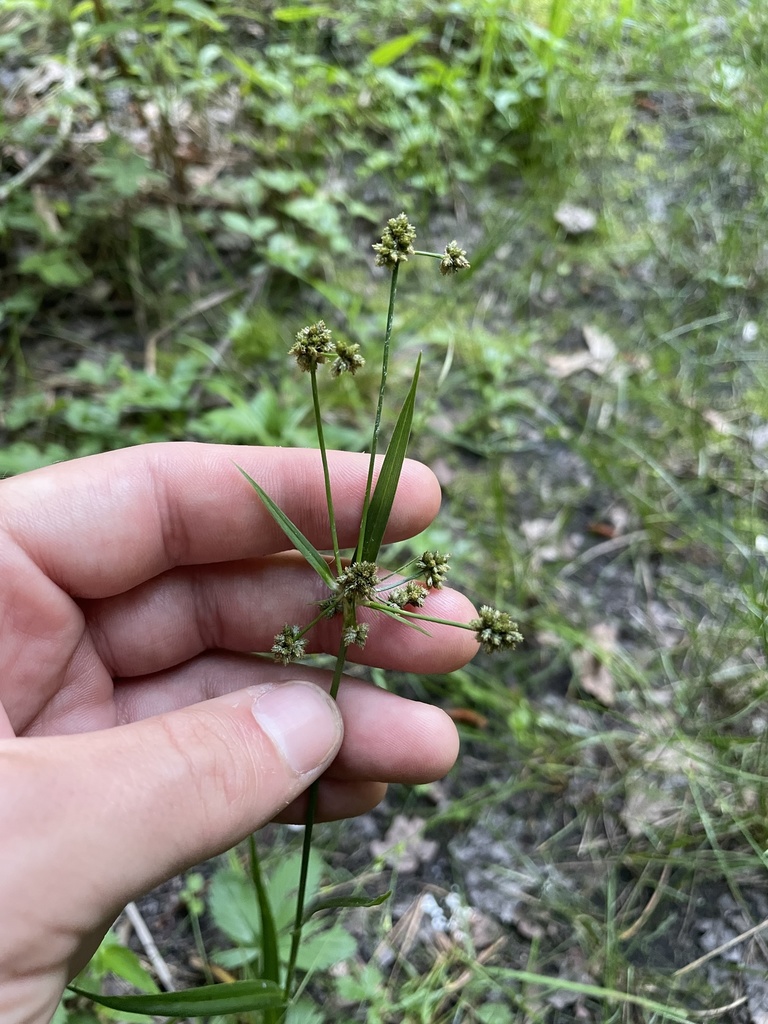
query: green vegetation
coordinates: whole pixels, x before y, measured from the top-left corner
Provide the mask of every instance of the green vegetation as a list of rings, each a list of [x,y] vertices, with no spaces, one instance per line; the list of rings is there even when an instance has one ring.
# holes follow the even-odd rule
[[[440,847],[421,872],[373,848],[355,824],[326,829],[318,885],[339,885],[364,872],[396,890],[391,904],[340,918],[358,945],[343,972],[315,970],[294,1020],[542,1022],[685,1019],[736,1002],[743,1020],[759,1019],[764,948],[759,934],[687,971],[694,960],[766,918],[768,802],[766,751],[768,360],[766,356],[768,11],[755,0],[583,0],[438,2],[266,5],[86,0],[66,10],[49,0],[7,0],[0,17],[4,98],[0,126],[0,363],[4,370],[0,471],[11,474],[52,460],[150,440],[175,438],[314,445],[311,401],[284,367],[297,328],[323,317],[337,336],[368,349],[378,342],[386,301],[365,257],[384,217],[406,208],[429,249],[457,236],[469,251],[473,269],[447,293],[425,268],[413,267],[421,298],[404,312],[390,373],[407,386],[417,352],[423,352],[414,452],[437,468],[445,487],[445,508],[422,546],[445,550],[474,596],[513,609],[527,641],[521,652],[475,663],[450,679],[375,680],[443,703],[463,722],[464,754],[454,777],[427,791],[393,793],[379,822],[385,830],[395,812],[421,820]],[[233,859],[197,895],[207,954],[220,971],[253,942],[228,928],[222,893],[239,867]],[[363,447],[376,373],[365,368],[353,386],[341,379],[325,431],[328,446]],[[478,922],[443,932],[416,901],[430,894],[449,919],[448,888],[465,910],[501,921],[489,939]],[[95,986],[111,971],[142,988],[138,965],[111,943],[82,984]],[[277,835],[266,857],[270,881],[286,859],[293,837]],[[595,226],[582,232],[564,203],[595,213]],[[60,1021],[85,1022],[84,1004],[70,997]],[[339,925],[321,916],[324,928],[334,949]]]

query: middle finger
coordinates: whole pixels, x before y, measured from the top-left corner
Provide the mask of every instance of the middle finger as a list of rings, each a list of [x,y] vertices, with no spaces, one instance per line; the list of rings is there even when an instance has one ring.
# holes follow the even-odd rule
[[[178,567],[115,597],[80,602],[96,651],[113,677],[146,675],[167,669],[211,649],[241,652],[269,652],[277,632],[287,624],[305,626],[319,613],[319,602],[329,595],[327,587],[295,552],[270,557],[197,567]],[[472,631],[430,623],[419,623],[426,633],[367,609],[360,609],[360,620],[372,624],[366,648],[351,647],[351,658],[360,663],[407,671],[441,673],[460,667],[474,656],[478,646]],[[455,590],[432,590],[422,611],[438,618],[467,622],[476,614],[472,604]],[[337,653],[341,628],[339,616],[321,620],[308,635],[307,652]]]

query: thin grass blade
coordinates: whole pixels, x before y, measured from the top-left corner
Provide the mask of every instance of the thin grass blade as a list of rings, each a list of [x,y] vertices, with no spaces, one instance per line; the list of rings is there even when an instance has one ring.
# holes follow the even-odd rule
[[[381,470],[371,501],[365,525],[364,536],[360,538],[359,553],[359,560],[375,562],[379,553],[391,511],[410,437],[420,370],[421,356],[419,356],[410,387],[400,412],[384,458]]]
[[[261,980],[240,981],[224,985],[205,986],[184,991],[142,995],[121,996],[104,996],[69,985],[70,990],[102,1006],[119,1011],[170,1017],[198,1017],[216,1014],[241,1013],[258,1010],[283,1007],[285,1003],[282,992],[273,980]]]
[[[261,925],[262,973],[265,979],[280,985],[280,969],[277,933],[269,895],[264,884],[258,853],[255,842],[254,837],[249,836],[249,854],[251,878],[257,897],[259,908]]]
[[[522,970],[509,969],[504,971],[504,977],[510,980],[515,980],[530,986],[540,986],[547,992],[571,992],[602,1000],[611,1005],[622,1007],[635,1006],[648,1011],[663,1020],[669,1020],[684,1024],[693,1024],[693,1018],[682,1009],[661,1003],[655,999],[632,993],[591,984],[566,980]]]
[[[287,516],[266,493],[254,479],[240,466],[235,466],[257,493],[267,510],[297,550],[304,556],[308,563],[318,574],[329,587],[333,588],[335,584],[333,575],[324,556],[319,552]]]
[[[368,606],[402,624],[419,632],[428,637],[432,635],[427,629],[401,614],[401,609],[391,608],[378,602],[369,604]]]
[[[313,900],[306,906],[303,917],[303,924],[307,923],[314,914],[330,909],[353,908],[371,908],[381,905],[392,895],[393,891],[389,890],[375,897],[356,896],[320,897]]]

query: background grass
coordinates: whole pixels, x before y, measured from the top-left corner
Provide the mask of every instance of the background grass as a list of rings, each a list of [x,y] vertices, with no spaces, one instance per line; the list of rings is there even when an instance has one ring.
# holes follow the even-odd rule
[[[688,973],[673,973],[768,916],[765,760],[768,369],[765,340],[768,10],[754,0],[519,2],[476,0],[283,5],[89,0],[66,9],[50,0],[7,0],[0,17],[4,99],[0,127],[0,363],[3,369],[0,471],[11,474],[59,459],[145,441],[176,438],[313,445],[310,401],[284,363],[294,331],[318,316],[369,351],[379,343],[386,295],[370,266],[370,246],[385,218],[406,208],[426,249],[458,237],[471,253],[473,272],[449,290],[423,266],[407,267],[393,377],[406,379],[417,350],[424,353],[416,453],[439,472],[447,498],[429,543],[452,552],[457,577],[472,596],[514,609],[528,641],[521,652],[441,679],[377,680],[441,702],[463,719],[464,753],[458,770],[441,788],[393,795],[370,823],[328,830],[324,881],[345,879],[351,870],[392,872],[367,846],[399,810],[426,821],[440,852],[414,872],[402,871],[391,909],[345,922],[357,940],[346,972],[319,971],[295,1020],[478,1021],[656,1020],[729,1006],[723,1020],[763,1021],[765,949],[759,935]],[[438,932],[413,904],[431,886],[496,921],[500,944]],[[365,442],[374,374],[333,392],[327,443],[355,448]],[[235,862],[182,900],[194,921],[207,910],[219,929],[214,945],[245,942],[227,915]],[[593,211],[594,229],[570,234],[557,219],[563,202]],[[113,943],[92,968],[98,978],[131,973]],[[83,1020],[75,1000],[61,1019]],[[278,865],[288,838],[275,836]]]

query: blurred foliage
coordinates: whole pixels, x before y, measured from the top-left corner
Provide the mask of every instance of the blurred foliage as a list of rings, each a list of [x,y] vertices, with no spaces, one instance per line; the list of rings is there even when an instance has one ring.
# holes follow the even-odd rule
[[[520,936],[510,926],[501,967],[479,965],[474,952],[399,960],[393,973],[370,957],[328,984],[326,1019],[415,1020],[615,1019],[621,991],[645,992],[706,1013],[736,998],[753,976],[735,962],[723,983],[668,972],[697,954],[687,915],[727,893],[750,922],[763,904],[768,798],[764,710],[768,645],[767,367],[768,6],[739,0],[583,0],[475,0],[282,4],[170,2],[7,0],[0,13],[0,329],[4,390],[0,424],[0,474],[143,440],[190,438],[275,444],[314,444],[308,396],[283,363],[295,329],[323,315],[338,334],[375,352],[383,312],[368,248],[382,219],[407,207],[427,248],[459,236],[470,252],[473,272],[449,294],[415,264],[406,279],[419,301],[404,305],[391,375],[405,379],[418,349],[425,353],[414,450],[437,469],[447,498],[426,546],[452,551],[457,577],[472,594],[515,608],[528,641],[521,651],[490,668],[481,660],[449,679],[410,679],[411,691],[460,712],[466,757],[435,808],[418,793],[412,798],[446,840],[488,826],[487,848],[517,858],[496,867],[499,887],[512,875],[525,888]],[[373,383],[365,372],[328,393],[330,446],[359,447]],[[511,962],[568,983],[586,975],[615,994],[549,1005],[540,987],[503,973]],[[588,355],[584,327],[607,334],[616,353],[565,373],[563,359]],[[594,231],[571,235],[554,217],[563,201],[585,207],[597,216]],[[609,679],[609,705],[584,687],[588,660]],[[447,970],[460,964],[472,977],[447,1008]],[[616,630],[612,646],[595,640],[595,625]],[[347,858],[368,866],[356,843]],[[381,685],[407,685],[373,672]]]
[[[158,323],[184,294],[178,283],[190,274],[238,276],[261,264],[300,278],[331,275],[333,261],[350,251],[349,219],[375,223],[381,214],[365,200],[365,182],[384,173],[402,200],[424,208],[425,194],[447,195],[460,184],[515,166],[545,105],[552,38],[546,31],[492,3],[446,5],[420,2],[404,13],[400,5],[359,3],[344,12],[321,5],[213,5],[194,0],[83,0],[66,10],[52,0],[9,0],[0,16],[0,54],[8,86],[0,132],[5,182],[0,185],[0,242],[4,270],[0,301],[0,325],[17,344],[33,336],[41,314],[52,306],[95,309],[130,303],[141,331]],[[27,188],[25,172],[40,158],[46,161]]]

